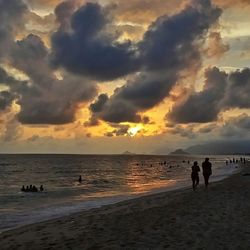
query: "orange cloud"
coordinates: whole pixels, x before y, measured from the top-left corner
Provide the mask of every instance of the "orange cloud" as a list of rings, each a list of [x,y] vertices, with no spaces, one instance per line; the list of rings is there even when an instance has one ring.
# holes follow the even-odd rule
[[[237,6],[241,7],[246,6],[250,6],[250,0],[237,0],[239,1],[231,0],[214,0],[213,2],[217,5],[221,7],[228,7]]]
[[[26,1],[31,8],[53,8],[59,4],[59,3],[63,1],[61,0],[45,0],[41,1],[33,0],[28,0]]]
[[[117,5],[118,20],[125,22],[131,22],[143,24],[148,24],[158,17],[162,15],[172,15],[177,12],[183,9],[187,4],[191,2],[191,0],[170,0],[166,1],[158,0],[132,0],[128,1],[120,0],[109,0],[105,2],[112,3],[116,3]],[[223,8],[234,7],[238,6],[239,7],[250,6],[250,0],[241,0],[237,1],[233,0],[213,0],[212,2],[219,7]]]
[[[208,37],[208,45],[206,49],[205,48],[205,53],[208,57],[212,57],[219,58],[225,53],[229,50],[229,46],[228,44],[224,44],[220,34],[219,32],[211,32]]]
[[[112,2],[117,4],[118,20],[125,22],[131,22],[143,24],[148,24],[161,15],[167,14],[171,15],[179,11],[184,8],[184,6],[190,1],[184,0],[186,1],[180,0],[173,0],[167,1],[157,0],[151,1],[153,0],[143,0],[145,1],[137,0],[126,1],[120,0],[114,1],[110,0],[109,2],[112,3]]]

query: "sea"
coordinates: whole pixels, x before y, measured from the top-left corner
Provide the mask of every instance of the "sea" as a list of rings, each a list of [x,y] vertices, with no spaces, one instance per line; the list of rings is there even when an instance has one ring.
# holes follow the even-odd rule
[[[200,166],[205,156],[184,156],[168,155],[164,156],[150,155],[51,155],[0,155],[0,232],[25,225],[60,217],[84,210],[87,210],[149,194],[183,188],[186,187],[191,188],[191,181],[190,176],[192,163],[197,160]],[[226,160],[232,159],[232,156],[209,156],[210,160],[213,166],[213,174],[210,181],[217,181],[227,177],[239,169],[238,165],[233,163],[226,165]],[[44,188],[44,192],[21,192],[21,186],[34,185],[39,188],[42,184]],[[204,182],[200,173],[200,184]],[[80,174],[82,178],[82,183],[78,181]]]

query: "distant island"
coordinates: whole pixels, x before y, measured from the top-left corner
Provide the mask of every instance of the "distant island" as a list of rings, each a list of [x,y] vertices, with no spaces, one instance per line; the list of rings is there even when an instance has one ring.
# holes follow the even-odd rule
[[[121,154],[126,155],[134,155],[136,154],[128,151],[126,151]]]
[[[170,153],[172,155],[188,155],[190,154],[182,149],[176,149],[175,151]]]

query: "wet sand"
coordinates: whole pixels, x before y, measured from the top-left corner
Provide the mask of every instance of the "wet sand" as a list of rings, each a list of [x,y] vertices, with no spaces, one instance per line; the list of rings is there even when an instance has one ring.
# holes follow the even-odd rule
[[[17,249],[105,249],[215,249],[250,249],[250,176],[243,173],[250,173],[249,165],[240,172],[225,180],[211,184],[207,190],[201,184],[195,192],[190,188],[147,196],[116,204],[105,206],[99,209],[94,209],[58,219],[26,226],[0,234],[0,250],[8,249],[12,250]]]

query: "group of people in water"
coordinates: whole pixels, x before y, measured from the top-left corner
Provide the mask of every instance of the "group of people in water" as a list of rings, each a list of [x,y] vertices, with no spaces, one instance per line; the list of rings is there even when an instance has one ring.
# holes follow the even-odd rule
[[[34,185],[26,186],[25,188],[24,184],[21,189],[22,192],[39,192],[37,191],[43,192],[44,190],[44,188],[42,184],[39,189],[38,191],[38,188]]]
[[[246,159],[242,157],[241,156],[239,160],[234,158],[229,160],[226,160],[226,164],[227,166],[230,162],[230,164],[235,163],[240,163],[238,162],[245,164],[246,164]]]
[[[204,179],[205,187],[206,188],[207,188],[209,183],[209,179],[212,174],[212,165],[210,161],[209,163],[209,158],[205,158],[205,160],[202,164],[202,171]],[[194,162],[191,168],[192,172],[191,173],[192,184],[193,190],[196,190],[198,185],[199,185],[199,176],[200,168],[197,161],[194,161]],[[26,189],[24,185],[23,185],[21,189],[22,192],[39,192],[37,191],[43,192],[44,190],[44,188],[42,184],[39,189],[34,185],[26,186]],[[246,163],[246,159],[241,157],[240,160],[234,158],[232,160],[226,161],[226,165],[228,165],[228,163],[237,163],[240,161],[240,162],[245,164]],[[78,182],[81,183],[82,181],[82,177],[83,176],[79,175]],[[166,165],[166,162],[163,162],[159,165]],[[188,159],[188,164],[190,164],[190,162]]]

